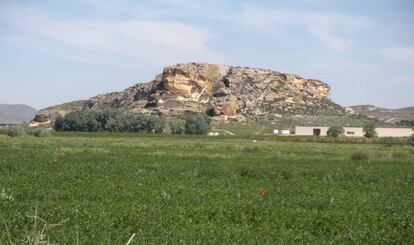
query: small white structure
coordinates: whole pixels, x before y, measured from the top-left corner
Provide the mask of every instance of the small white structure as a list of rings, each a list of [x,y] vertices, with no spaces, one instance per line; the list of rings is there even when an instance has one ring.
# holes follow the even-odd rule
[[[275,129],[273,130],[273,134],[279,134],[279,130]]]
[[[209,131],[208,136],[219,136],[219,132],[215,131],[216,132],[210,132]]]
[[[284,135],[289,135],[290,134],[290,130],[281,130],[281,134]]]

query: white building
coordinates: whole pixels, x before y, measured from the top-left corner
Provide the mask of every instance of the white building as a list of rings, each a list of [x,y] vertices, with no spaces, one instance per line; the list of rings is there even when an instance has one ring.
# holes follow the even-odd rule
[[[413,134],[413,130],[410,128],[376,128],[377,136],[380,137],[409,137]],[[295,129],[295,135],[308,136],[327,136],[327,132],[329,127],[316,127],[296,126]],[[343,127],[344,131],[344,135],[350,137],[364,137],[364,132],[362,127]]]
[[[327,132],[329,128],[330,127],[304,127],[298,126],[296,127],[295,128],[295,135],[310,136],[327,136]],[[354,127],[343,127],[345,136],[354,137],[360,137],[364,136],[364,133],[362,128]]]
[[[410,128],[376,128],[376,132],[378,137],[409,137],[413,134],[413,130]]]

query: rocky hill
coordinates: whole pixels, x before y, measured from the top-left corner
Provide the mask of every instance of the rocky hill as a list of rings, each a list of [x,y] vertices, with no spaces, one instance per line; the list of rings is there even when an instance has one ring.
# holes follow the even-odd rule
[[[414,107],[409,107],[397,109],[390,109],[382,108],[371,105],[358,105],[357,106],[353,106],[349,107],[352,108],[356,113],[385,122],[390,123],[397,123],[401,121],[402,120],[414,120]]]
[[[188,112],[196,112],[207,113],[217,121],[231,121],[242,122],[250,119],[257,120],[276,120],[286,115],[329,115],[346,116],[345,109],[330,100],[329,95],[330,86],[318,80],[306,79],[297,75],[281,73],[265,69],[194,63],[187,64],[179,64],[167,67],[151,81],[146,83],[139,83],[120,92],[115,92],[96,96],[84,101],[78,101],[47,108],[40,111],[33,120],[33,124],[48,123],[58,116],[74,110],[82,111],[111,109],[117,109],[133,113],[154,114],[162,114],[166,116],[178,116]]]
[[[17,104],[0,104],[0,123],[15,123],[28,122],[32,120],[37,111],[37,110],[27,105]]]

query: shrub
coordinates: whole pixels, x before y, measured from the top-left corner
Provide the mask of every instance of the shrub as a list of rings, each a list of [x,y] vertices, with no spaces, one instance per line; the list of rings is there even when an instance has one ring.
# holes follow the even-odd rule
[[[7,131],[7,135],[11,137],[19,137],[23,135],[24,135],[25,131],[22,127],[16,126],[11,126],[13,127],[9,127]]]
[[[414,148],[414,136],[413,134],[410,138],[410,143]]]
[[[186,123],[185,125],[186,133],[189,134],[199,134],[197,135],[207,134],[210,130],[210,124],[211,120],[206,114],[194,113],[189,113],[185,115],[185,119]]]
[[[333,126],[329,127],[329,128],[327,132],[328,136],[337,137],[340,135],[344,134],[344,130],[343,127],[339,126]]]
[[[368,160],[369,158],[369,154],[367,152],[363,151],[359,151],[354,153],[353,153],[351,157],[352,160]]]
[[[50,136],[50,131],[48,129],[44,128],[40,128],[40,129],[35,130],[33,133],[34,136],[39,137],[46,137]]]
[[[182,119],[177,118],[175,119],[171,119],[169,122],[169,130],[171,134],[184,134],[185,132],[186,121]]]
[[[391,137],[383,137],[379,139],[379,143],[385,146],[390,147],[394,145],[398,144],[398,139],[399,138],[395,139]]]
[[[363,126],[363,130],[365,134],[364,136],[368,138],[372,138],[376,136],[375,125],[372,123],[368,123]]]

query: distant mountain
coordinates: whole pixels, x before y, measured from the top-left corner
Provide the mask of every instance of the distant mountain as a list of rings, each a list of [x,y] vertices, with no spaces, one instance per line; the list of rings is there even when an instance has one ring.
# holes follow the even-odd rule
[[[382,108],[371,105],[359,105],[355,106],[351,106],[350,109],[351,108],[357,113],[361,115],[368,116],[368,117],[377,119],[384,122],[391,123],[397,123],[401,121],[402,120],[414,120],[414,105],[413,107],[409,107],[397,109],[390,109]]]
[[[0,104],[0,123],[13,123],[30,122],[30,121],[35,115],[37,111],[37,110],[27,105],[17,104]]]

